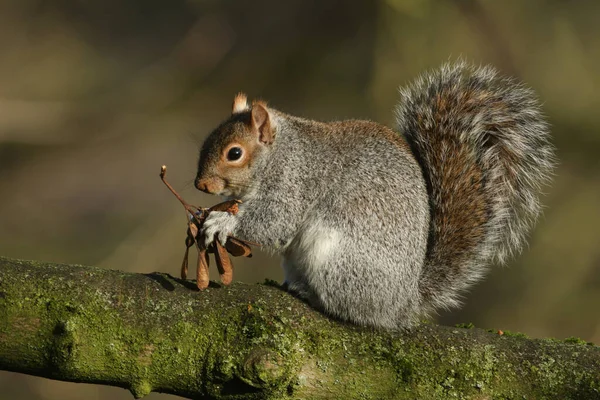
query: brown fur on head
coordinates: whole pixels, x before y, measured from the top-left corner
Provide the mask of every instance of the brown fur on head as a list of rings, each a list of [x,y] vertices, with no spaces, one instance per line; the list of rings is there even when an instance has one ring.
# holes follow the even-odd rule
[[[268,150],[274,139],[274,126],[267,104],[261,101],[254,101],[250,109],[245,94],[239,93],[234,99],[231,116],[212,132],[206,140],[201,148],[195,185],[198,189],[207,193],[241,198],[249,189],[252,176],[252,167],[262,152]]]

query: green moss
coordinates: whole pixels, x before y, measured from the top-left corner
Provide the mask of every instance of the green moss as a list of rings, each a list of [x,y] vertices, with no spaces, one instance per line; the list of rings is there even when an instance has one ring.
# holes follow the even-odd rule
[[[504,330],[503,332],[502,330],[502,335],[506,337],[523,338],[527,339],[528,337],[526,334],[518,332],[514,332],[506,330]]]
[[[404,384],[409,384],[413,383],[414,375],[416,369],[410,359],[406,358],[398,358],[394,364],[396,368],[399,377]]]
[[[593,343],[588,342],[580,338],[574,337],[569,337],[563,340],[565,341],[563,342],[571,344],[588,345],[593,345]]]
[[[270,279],[266,278],[263,283],[263,285],[277,288],[281,288],[281,285],[275,280]]]
[[[470,322],[468,323],[460,323],[455,325],[455,327],[459,328],[470,329],[474,328],[476,326],[472,323]]]
[[[150,383],[146,381],[138,381],[140,382],[136,382],[130,387],[130,391],[134,397],[134,398],[139,399],[146,396],[152,392],[152,387]]]

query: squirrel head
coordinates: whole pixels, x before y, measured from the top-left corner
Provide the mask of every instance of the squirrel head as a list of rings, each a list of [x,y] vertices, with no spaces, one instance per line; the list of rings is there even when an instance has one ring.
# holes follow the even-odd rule
[[[232,115],[211,133],[205,141],[200,151],[197,175],[195,181],[195,185],[198,189],[207,193],[240,198],[250,189],[253,169],[264,154],[270,150],[275,138],[275,127],[268,108],[263,101],[254,101],[250,107],[245,94],[240,93],[234,98]]]

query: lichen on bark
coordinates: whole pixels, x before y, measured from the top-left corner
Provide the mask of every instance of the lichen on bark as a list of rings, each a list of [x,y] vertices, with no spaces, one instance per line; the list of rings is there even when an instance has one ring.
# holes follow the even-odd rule
[[[252,285],[237,283],[225,288],[213,283],[206,291],[198,292],[193,282],[177,279],[165,274],[134,274],[96,268],[0,258],[0,369],[69,381],[105,384],[128,388],[137,399],[155,390],[191,398],[238,399],[320,399],[325,398],[402,399],[426,398],[491,399],[593,399],[600,398],[600,348],[578,340],[539,340],[490,332],[475,328],[468,329],[424,324],[408,332],[384,332],[333,321],[273,285]]]

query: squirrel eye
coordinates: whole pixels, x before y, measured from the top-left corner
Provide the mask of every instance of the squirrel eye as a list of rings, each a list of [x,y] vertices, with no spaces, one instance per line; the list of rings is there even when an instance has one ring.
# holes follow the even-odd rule
[[[239,160],[242,156],[243,152],[242,148],[238,147],[233,147],[228,151],[227,156],[227,160],[230,161],[234,161]]]

